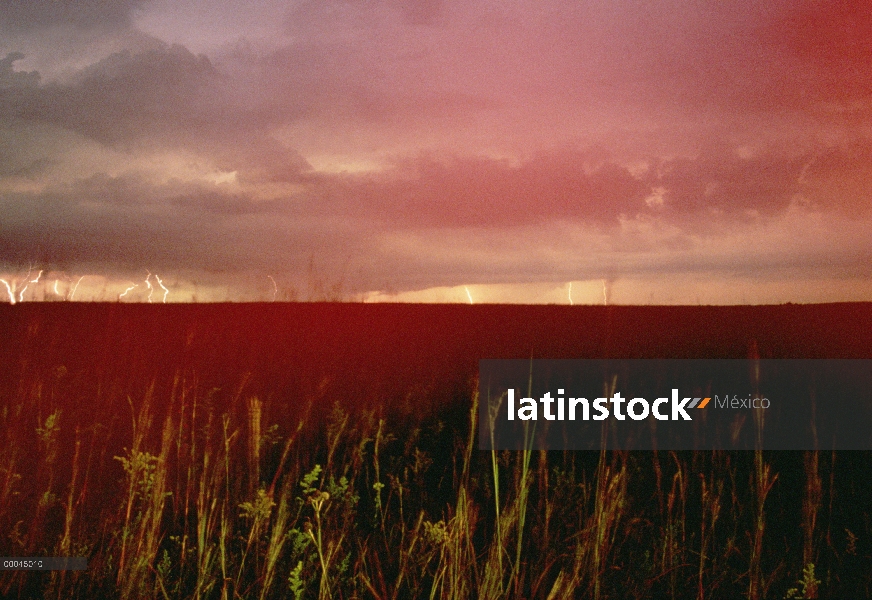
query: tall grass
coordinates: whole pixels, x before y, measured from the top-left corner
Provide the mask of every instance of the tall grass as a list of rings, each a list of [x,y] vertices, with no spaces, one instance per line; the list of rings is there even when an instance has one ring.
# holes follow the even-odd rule
[[[871,589],[868,507],[854,513],[822,512],[824,497],[847,496],[866,476],[850,470],[836,474],[826,489],[817,452],[772,459],[762,452],[545,452],[532,448],[530,430],[525,449],[516,452],[478,451],[477,388],[471,381],[468,396],[444,403],[443,411],[419,420],[404,420],[380,406],[366,411],[337,401],[328,412],[304,397],[290,420],[283,400],[246,394],[244,382],[227,393],[203,386],[194,374],[182,372],[120,397],[111,385],[100,402],[117,407],[117,420],[105,422],[108,412],[73,413],[47,394],[48,382],[32,381],[3,401],[0,455],[0,521],[4,554],[82,554],[90,557],[88,573],[0,572],[0,591],[6,597],[237,598],[520,599],[785,597],[790,591],[820,598]],[[775,463],[782,469],[798,469],[805,476],[795,502],[781,484]],[[823,535],[821,531],[851,531],[853,542]]]

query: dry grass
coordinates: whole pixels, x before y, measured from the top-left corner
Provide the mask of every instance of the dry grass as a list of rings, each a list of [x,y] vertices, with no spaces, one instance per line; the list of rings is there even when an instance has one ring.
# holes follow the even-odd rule
[[[850,470],[824,480],[817,453],[771,456],[763,452],[559,453],[532,450],[483,453],[477,448],[477,395],[446,404],[445,414],[420,422],[400,422],[377,410],[360,412],[338,403],[321,417],[306,408],[287,420],[281,402],[245,395],[244,380],[224,398],[189,373],[177,373],[167,385],[153,382],[135,396],[107,399],[128,413],[108,422],[106,413],[94,414],[90,423],[70,423],[61,402],[47,395],[50,381],[23,381],[16,397],[3,399],[0,456],[0,520],[5,554],[84,554],[90,558],[89,572],[49,575],[8,571],[0,574],[0,591],[5,597],[238,598],[419,598],[459,600],[474,598],[641,598],[800,597],[833,597],[847,589],[862,594],[871,588],[868,507],[858,513],[822,514],[823,501],[865,482],[865,476]],[[775,462],[782,469],[799,468],[805,476],[794,504],[791,489],[781,489]],[[850,531],[849,542],[822,535],[823,531]],[[465,401],[471,410],[456,410]]]

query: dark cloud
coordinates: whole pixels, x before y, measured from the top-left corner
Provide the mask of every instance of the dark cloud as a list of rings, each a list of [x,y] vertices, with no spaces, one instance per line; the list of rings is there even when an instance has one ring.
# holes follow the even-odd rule
[[[304,1],[270,17],[286,34],[270,41],[217,40],[200,27],[190,46],[166,44],[134,29],[131,18],[144,2],[5,2],[0,13],[0,32],[9,32],[0,66],[0,260],[28,261],[36,247],[51,260],[227,270],[303,264],[315,250],[337,263],[349,252],[361,257],[374,281],[396,272],[396,287],[568,277],[577,274],[674,271],[692,274],[720,268],[744,273],[828,268],[855,273],[869,246],[839,229],[847,215],[868,219],[872,205],[872,60],[872,7],[861,2],[610,2],[470,3],[459,0]],[[155,12],[150,27],[197,12],[182,0]],[[48,40],[66,37],[76,57],[55,60]],[[227,2],[218,11],[223,18],[259,7]],[[207,56],[188,49],[221,47]],[[21,47],[40,56],[22,61]],[[508,239],[516,250],[504,259]]]
[[[713,149],[695,158],[681,158],[658,162],[647,179],[652,188],[659,187],[664,189],[662,208],[668,212],[702,215],[718,213],[741,215],[751,210],[753,214],[774,215],[787,209],[800,189],[799,178],[807,157],[778,154],[766,154],[743,158],[730,148],[723,146],[717,150]]]
[[[46,158],[31,160],[26,160],[22,161],[20,157],[13,153],[5,152],[0,149],[0,177],[9,178],[33,178],[45,174],[54,163]]]
[[[17,52],[13,52],[6,55],[0,62],[0,89],[24,89],[36,87],[40,81],[40,76],[38,72],[34,71],[28,72],[14,70],[14,63],[24,58],[24,54]]]
[[[243,43],[221,54],[215,62],[233,81],[235,97],[244,100],[246,108],[269,125],[277,126],[302,120],[320,120],[334,132],[339,123],[347,123],[351,127],[370,123],[394,125],[416,119],[439,123],[459,114],[467,115],[499,107],[502,103],[473,92],[460,89],[444,89],[432,86],[421,72],[427,69],[417,59],[397,56],[398,52],[385,49],[380,42],[366,39],[340,44],[317,40],[304,39],[267,52],[256,51]]]
[[[6,194],[0,204],[2,255],[23,260],[36,248],[49,249],[54,261],[105,260],[132,263],[145,253],[153,263],[172,260],[211,268],[264,262],[253,257],[261,241],[265,252],[287,243],[287,255],[300,262],[315,240],[341,240],[341,248],[367,248],[383,237],[425,231],[491,231],[549,229],[556,223],[605,235],[612,252],[638,254],[669,252],[691,271],[694,252],[693,235],[721,236],[748,226],[759,227],[789,217],[795,209],[827,210],[853,214],[870,208],[869,146],[853,146],[809,154],[794,155],[771,153],[743,158],[723,147],[694,158],[653,161],[648,169],[635,175],[600,151],[565,150],[542,153],[516,165],[499,159],[425,156],[402,161],[384,172],[357,174],[298,173],[294,191],[264,201],[244,186],[173,180],[160,184],[135,173],[115,177],[100,173],[43,192]]]
[[[218,186],[173,181],[157,185],[138,175],[115,177],[99,174],[38,193],[5,193],[0,198],[0,258],[6,265],[25,264],[38,259],[50,265],[67,264],[106,264],[118,269],[137,268],[144,264],[167,269],[187,268],[212,270],[241,268],[241,262],[259,268],[274,262],[267,257],[275,255],[302,263],[315,243],[324,238],[326,231],[314,226],[311,219],[283,201],[258,201],[243,193],[227,191]]]
[[[80,134],[108,146],[131,149],[155,149],[186,148],[210,157],[226,170],[239,170],[250,180],[289,181],[310,167],[298,153],[281,145],[269,136],[268,127],[280,120],[269,106],[259,102],[242,104],[232,83],[204,56],[195,56],[183,46],[164,46],[137,54],[127,51],[114,54],[83,70],[69,83],[53,83],[39,86],[39,73],[14,71],[12,63],[22,57],[13,53],[0,62],[0,121],[50,125]]]
[[[206,57],[195,56],[179,45],[137,54],[126,52],[117,53],[82,71],[70,85],[53,83],[37,88],[30,86],[27,94],[19,94],[16,99],[6,97],[6,115],[30,121],[49,123],[81,134],[106,144],[159,137],[166,143],[171,141],[169,134],[183,138],[194,136],[200,131],[215,129],[220,115],[213,110],[212,95],[221,85],[220,77]]]
[[[802,198],[813,206],[826,210],[836,210],[845,214],[861,216],[872,212],[872,140],[856,140],[848,144],[823,149],[809,156],[800,177]]]
[[[64,25],[82,28],[129,26],[132,12],[146,4],[148,0],[1,0],[0,5],[0,30],[19,32],[28,32],[39,29]]]
[[[497,227],[538,223],[558,219],[588,221],[615,224],[618,214],[633,214],[644,209],[645,186],[624,169],[613,164],[606,164],[586,173],[584,154],[544,155],[517,166],[502,160],[457,158],[446,160],[425,157],[404,162],[394,170],[381,174],[325,180],[324,192],[329,205],[338,205],[352,214],[367,215],[378,221],[395,225],[421,227]]]
[[[454,158],[441,160],[427,156],[401,163],[391,170],[373,174],[313,177],[312,192],[323,209],[368,218],[392,226],[451,228],[456,227],[496,228],[561,220],[614,228],[623,219],[646,217],[661,219],[683,227],[699,228],[707,223],[723,226],[722,218],[739,223],[749,219],[777,217],[798,203],[828,210],[872,210],[872,153],[867,145],[850,145],[800,152],[773,151],[744,155],[725,144],[718,144],[695,157],[652,158],[645,172],[636,174],[593,151],[551,151],[514,165],[504,160],[481,158]]]
[[[292,203],[280,200],[256,200],[246,193],[228,190],[227,185],[189,182],[173,180],[163,183],[154,183],[143,175],[131,174],[113,177],[102,172],[66,185],[55,187],[46,196],[56,201],[80,206],[86,204],[98,209],[107,209],[107,213],[117,208],[150,209],[157,207],[180,209],[179,218],[180,225],[194,228],[204,219],[272,213],[277,214],[291,214]]]
[[[358,279],[346,282],[348,291],[361,292],[387,281],[399,289],[444,285],[576,279],[672,273],[697,274],[724,272],[764,278],[777,274],[840,273],[847,277],[867,276],[872,247],[862,234],[863,226],[793,207],[748,220],[739,214],[713,213],[704,205],[675,216],[644,203],[647,174],[636,176],[588,152],[567,152],[562,155],[541,156],[516,166],[492,159],[475,161],[422,159],[409,162],[388,175],[313,175],[297,195],[265,202],[240,189],[211,184],[174,181],[155,183],[138,174],[115,177],[99,174],[41,192],[4,194],[0,200],[0,256],[5,265],[105,265],[120,273],[149,269],[238,272],[267,271],[303,275],[313,255],[324,265],[326,279],[342,276],[345,264]],[[696,165],[670,165],[685,178],[668,179],[670,185],[701,189],[713,173],[727,180],[743,167],[735,163],[718,170],[702,160]],[[460,206],[452,194],[470,183],[469,208]],[[535,195],[562,189],[568,194],[549,204]],[[471,201],[479,194],[491,194],[487,211],[479,211]],[[695,186],[689,180],[695,170],[706,173]],[[810,182],[819,176],[811,165],[804,170]],[[430,191],[433,185],[443,186],[445,196]],[[586,205],[573,197],[594,199]],[[753,169],[770,163],[761,159]]]
[[[643,178],[651,190],[660,189],[663,203],[656,212],[678,223],[708,215],[722,215],[740,218],[773,217],[799,205],[829,212],[835,211],[844,214],[866,215],[872,212],[872,145],[867,141],[854,141],[836,145],[813,147],[799,151],[786,148],[744,155],[724,144],[710,148],[696,157],[652,161],[653,166]]]

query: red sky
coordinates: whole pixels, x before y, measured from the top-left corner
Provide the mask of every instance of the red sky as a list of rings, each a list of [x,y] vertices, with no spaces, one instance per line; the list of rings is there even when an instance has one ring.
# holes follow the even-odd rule
[[[159,273],[175,301],[329,296],[375,300],[621,303],[751,303],[872,300],[872,5],[866,2],[802,1],[731,2],[539,1],[278,1],[9,0],[0,13],[0,275],[18,292],[42,268],[44,276],[23,298],[60,298],[84,274],[80,298],[112,299],[136,282],[127,299],[146,299],[146,273]]]

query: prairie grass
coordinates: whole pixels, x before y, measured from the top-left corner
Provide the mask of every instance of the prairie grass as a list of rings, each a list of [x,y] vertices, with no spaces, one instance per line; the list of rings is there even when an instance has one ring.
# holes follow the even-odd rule
[[[23,371],[0,401],[0,555],[84,555],[90,560],[87,573],[0,572],[0,595],[12,598],[237,598],[520,599],[869,597],[872,592],[872,524],[867,489],[871,459],[868,453],[834,453],[823,461],[817,452],[544,452],[528,447],[516,452],[478,450],[477,383],[470,380],[460,394],[431,389],[370,406],[347,399],[321,397],[315,385],[304,395],[249,393],[246,372],[232,373],[233,384],[216,387],[205,373],[182,369],[130,381],[85,371],[80,376],[99,380],[88,403],[66,399],[54,371]]]

